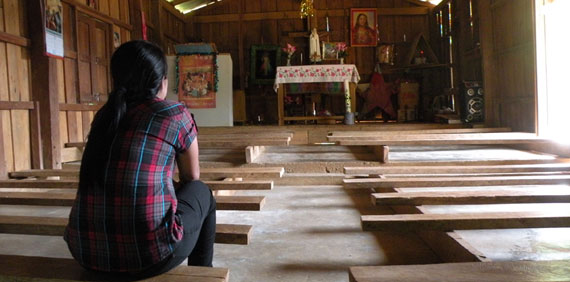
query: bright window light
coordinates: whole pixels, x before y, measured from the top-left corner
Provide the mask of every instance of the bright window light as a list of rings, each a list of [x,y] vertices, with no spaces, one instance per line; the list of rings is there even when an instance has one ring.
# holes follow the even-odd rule
[[[564,0],[537,0],[537,30],[536,35],[538,95],[538,132],[540,136],[550,138],[561,143],[570,144],[570,130],[568,130],[570,122],[570,85],[568,81],[567,69],[570,64],[570,55],[568,51],[567,30],[570,25],[570,18],[568,14],[570,10],[570,1]]]

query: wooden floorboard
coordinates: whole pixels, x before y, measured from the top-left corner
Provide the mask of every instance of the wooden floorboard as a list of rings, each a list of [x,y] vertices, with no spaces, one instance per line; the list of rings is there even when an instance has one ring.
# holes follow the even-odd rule
[[[407,214],[385,215],[371,215],[361,216],[362,226],[364,231],[385,231],[412,232],[427,230],[440,231],[487,229],[525,228],[570,227],[570,211],[561,211],[559,212],[527,212],[477,213],[455,214]]]
[[[4,216],[0,216],[0,233],[13,234],[41,235],[58,236],[63,236],[65,228],[69,218],[51,217],[39,217],[17,216]],[[218,224],[217,223],[215,243],[248,245],[252,229],[252,225]]]
[[[430,282],[445,282],[450,281],[478,282],[482,281],[491,282],[516,281],[570,281],[570,260],[561,260],[559,261],[524,261],[492,262],[454,263],[419,265],[370,266],[357,266],[349,268],[349,278],[351,282],[393,281],[406,282],[415,282],[419,281]]]

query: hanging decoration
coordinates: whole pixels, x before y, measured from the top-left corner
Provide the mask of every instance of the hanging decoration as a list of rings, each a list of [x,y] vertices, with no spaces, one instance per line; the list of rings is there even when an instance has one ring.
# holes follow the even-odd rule
[[[300,14],[301,18],[311,17],[315,15],[314,6],[314,1],[312,0],[302,0],[301,4],[300,5]]]

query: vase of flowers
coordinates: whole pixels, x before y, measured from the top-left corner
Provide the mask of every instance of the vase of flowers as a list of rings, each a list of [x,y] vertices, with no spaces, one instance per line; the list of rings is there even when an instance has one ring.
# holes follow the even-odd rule
[[[286,47],[282,49],[287,55],[287,66],[291,66],[291,58],[295,51],[296,51],[296,47],[288,43]]]
[[[345,42],[339,42],[335,47],[339,59],[341,64],[344,64],[344,57],[345,59],[348,55],[348,47]]]

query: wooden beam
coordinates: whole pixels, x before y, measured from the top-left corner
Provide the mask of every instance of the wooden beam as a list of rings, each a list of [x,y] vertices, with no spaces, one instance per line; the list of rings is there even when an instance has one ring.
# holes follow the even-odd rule
[[[517,191],[511,190],[503,190],[465,191],[449,192],[451,191],[439,192],[432,191],[426,192],[411,192],[389,193],[374,193],[371,195],[372,201],[375,205],[409,205],[413,206],[428,205],[465,205],[488,204],[530,203],[570,203],[570,191],[563,192],[549,191],[537,191],[521,189]]]
[[[63,236],[63,234],[68,222],[68,218],[54,217],[39,217],[17,216],[0,216],[0,233],[11,234],[43,235],[54,236]],[[219,224],[216,224],[216,243],[245,245],[249,244],[249,239],[252,229],[252,225]]]
[[[494,282],[505,281],[539,281],[547,279],[551,281],[563,281],[568,279],[568,274],[570,271],[570,260],[559,260],[555,261],[518,261],[484,262],[448,263],[420,265],[401,265],[379,266],[358,266],[349,268],[349,281],[354,282],[386,281],[414,282],[419,281],[438,281],[442,282],[461,281],[490,281]]]
[[[378,175],[393,174],[412,174],[416,175],[423,174],[456,174],[479,173],[513,173],[536,172],[570,172],[570,163],[556,163],[552,164],[533,164],[511,165],[473,165],[451,166],[386,166],[364,167],[344,167],[344,173],[348,175],[374,174]]]
[[[33,282],[78,281],[109,281],[116,280],[116,275],[112,275],[90,271],[82,267],[76,260],[69,258],[39,257],[27,256],[5,255],[0,255],[0,280],[5,281]],[[211,267],[201,267],[181,265],[165,273],[150,279],[154,281],[200,281],[219,282],[228,281],[229,277],[229,271],[227,268]],[[6,279],[2,278],[9,277]]]
[[[44,189],[42,188],[65,189],[77,189],[79,183],[78,180],[4,180],[0,182],[0,188],[37,188]],[[215,190],[271,190],[273,187],[273,181],[267,180],[246,180],[242,181],[204,181],[205,184],[209,186],[210,189]]]
[[[373,148],[371,148],[374,153],[378,159],[381,163],[388,163],[389,161],[389,147],[380,145],[381,146],[370,146]]]
[[[4,180],[8,178],[8,173],[6,163],[6,156],[4,142],[4,135],[0,140],[0,180]],[[0,131],[3,135],[4,133],[2,117],[2,114],[0,114]]]
[[[35,106],[34,102],[28,101],[0,101],[0,110],[33,110]]]
[[[456,177],[412,177],[390,178],[381,179],[377,178],[353,179],[343,179],[344,188],[351,189],[389,188],[420,187],[444,187],[467,186],[495,186],[518,185],[555,185],[570,184],[570,175],[540,175],[538,176],[500,176],[496,177],[490,176],[480,177],[476,176]]]
[[[59,110],[62,111],[92,111],[96,112],[96,111],[100,110],[103,105],[101,104],[95,104],[97,105],[91,104],[70,104],[60,103],[59,106]]]
[[[16,35],[11,34],[3,31],[0,31],[0,41],[6,43],[8,43],[16,45],[27,48],[31,45],[31,40],[27,38]]]
[[[454,214],[419,214],[379,215],[371,215],[361,216],[362,226],[364,231],[389,231],[412,232],[428,230],[441,231],[486,229],[530,228],[570,227],[570,212],[566,211],[560,211],[558,212],[512,212],[476,213]]]
[[[32,169],[43,169],[44,165],[43,154],[42,150],[41,127],[41,122],[40,107],[39,102],[35,101],[34,104],[34,109],[30,110],[30,131],[32,162]]]
[[[50,206],[72,206],[73,203],[76,197],[76,193],[72,192],[0,192],[0,204],[5,205],[27,205]],[[216,200],[216,206],[217,210],[238,210],[259,211],[265,204],[265,196],[215,196]]]
[[[61,146],[59,128],[60,123],[59,118],[59,87],[58,82],[61,80],[58,78],[57,59],[45,56],[45,42],[44,27],[45,23],[38,21],[28,20],[29,28],[30,40],[36,44],[31,45],[30,54],[31,65],[34,65],[31,69],[32,93],[32,99],[39,102],[40,110],[41,135],[44,166],[46,168],[61,168],[61,155],[60,148]],[[34,0],[28,1],[27,10],[27,19],[39,19],[43,18],[44,10],[43,0]]]
[[[242,21],[248,21],[272,20],[295,19],[299,19],[299,11],[282,11],[280,12],[252,13],[241,14],[243,15]],[[387,16],[428,16],[429,8],[419,7],[415,7],[413,8],[378,8],[378,15]],[[195,23],[208,23],[231,22],[236,22],[240,20],[240,16],[239,12],[234,14],[209,15],[205,16],[195,16]],[[330,17],[345,17],[345,9],[334,9],[330,10],[319,10],[316,15],[323,17],[326,15]]]

